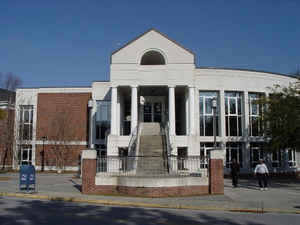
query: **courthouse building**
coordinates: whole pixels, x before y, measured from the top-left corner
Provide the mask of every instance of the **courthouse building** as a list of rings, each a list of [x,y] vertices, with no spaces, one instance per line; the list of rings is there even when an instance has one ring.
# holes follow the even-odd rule
[[[199,156],[205,160],[208,153],[214,143],[212,99],[217,100],[216,117],[216,140],[218,147],[226,150],[225,167],[225,173],[234,157],[240,163],[242,172],[247,173],[251,172],[260,158],[265,158],[269,167],[273,172],[292,170],[296,171],[300,161],[300,156],[293,150],[279,150],[269,154],[263,151],[263,139],[260,135],[262,107],[254,102],[263,95],[268,96],[270,87],[277,84],[287,86],[297,80],[284,74],[244,69],[218,68],[196,67],[194,53],[158,31],[151,29],[112,53],[110,64],[110,81],[96,81],[87,87],[57,87],[23,88],[18,89],[16,93],[16,113],[15,122],[18,135],[15,150],[18,156],[15,165],[31,163],[39,169],[55,169],[59,166],[63,166],[67,170],[77,170],[81,151],[88,148],[96,149],[99,156],[122,156],[131,154],[131,140],[139,135],[141,125],[147,130],[147,123],[158,123],[167,128],[170,148],[170,154],[180,157]]]

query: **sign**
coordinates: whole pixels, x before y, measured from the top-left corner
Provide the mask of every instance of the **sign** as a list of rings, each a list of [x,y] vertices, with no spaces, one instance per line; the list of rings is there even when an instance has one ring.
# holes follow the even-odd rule
[[[24,190],[25,189],[28,193],[30,189],[35,191],[35,167],[31,165],[22,165],[21,167],[20,165],[19,180],[19,187],[20,191]]]

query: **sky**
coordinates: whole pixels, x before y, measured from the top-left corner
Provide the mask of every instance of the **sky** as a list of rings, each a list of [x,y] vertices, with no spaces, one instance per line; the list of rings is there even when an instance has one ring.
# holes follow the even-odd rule
[[[300,0],[253,0],[249,1],[237,0],[213,0],[209,1],[191,0],[84,0],[1,0],[0,5],[0,72],[5,73],[11,72],[22,79],[22,87],[69,86],[90,86],[93,81],[109,80],[110,56],[112,52],[151,28],[156,29],[195,53],[196,67],[215,67],[238,68],[260,70],[289,74],[297,70],[300,66]]]

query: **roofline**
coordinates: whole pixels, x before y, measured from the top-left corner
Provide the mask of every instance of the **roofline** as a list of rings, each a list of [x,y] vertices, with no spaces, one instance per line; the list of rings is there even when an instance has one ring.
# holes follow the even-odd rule
[[[108,83],[112,81],[109,80],[93,80],[92,83],[97,82],[103,82],[103,83],[107,82]]]
[[[35,89],[50,88],[91,88],[91,86],[40,86],[38,87],[21,87],[16,89],[16,90],[21,89]]]
[[[128,42],[118,49],[112,52],[111,54],[110,61],[110,65],[112,61],[112,55],[113,55],[129,45],[140,38],[145,35],[151,31],[154,31],[158,33],[170,41],[182,48],[190,53],[194,56],[194,62],[195,60],[195,53],[188,49],[183,46],[174,40],[170,39],[169,37],[155,29],[156,28],[151,28],[149,29],[145,32]]]
[[[242,71],[255,72],[266,73],[270,74],[283,76],[288,77],[297,78],[297,76],[296,75],[288,74],[279,73],[275,72],[260,70],[250,69],[238,68],[234,68],[218,67],[205,67],[199,66],[201,67],[196,67],[196,69],[208,69],[225,70],[235,70]]]

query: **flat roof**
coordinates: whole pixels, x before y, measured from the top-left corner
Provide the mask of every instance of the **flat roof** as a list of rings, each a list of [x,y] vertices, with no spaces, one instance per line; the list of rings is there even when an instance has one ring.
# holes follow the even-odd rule
[[[251,69],[237,68],[220,67],[209,67],[199,66],[201,67],[196,67],[196,69],[208,69],[225,70],[233,70],[242,71],[255,72],[266,73],[275,75],[279,75],[288,77],[297,78],[297,75],[287,74],[280,73],[268,71],[260,70]]]

